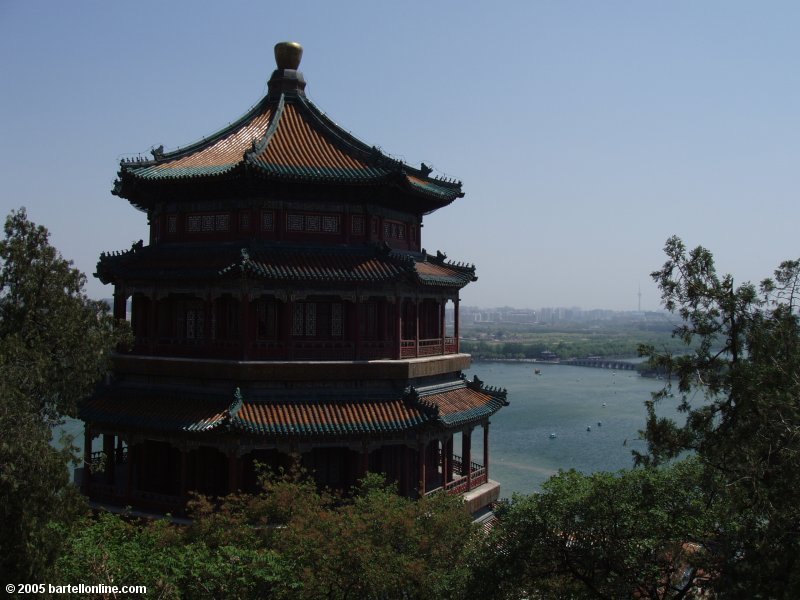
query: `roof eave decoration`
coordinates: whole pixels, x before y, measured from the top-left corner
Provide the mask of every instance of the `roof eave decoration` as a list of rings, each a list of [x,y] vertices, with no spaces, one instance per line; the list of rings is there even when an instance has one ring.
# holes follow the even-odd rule
[[[477,423],[487,419],[501,408],[508,405],[506,389],[486,387],[477,378],[471,382],[459,382],[431,387],[420,392],[414,387],[406,388],[405,397],[408,402],[426,411],[441,424],[449,428],[459,427],[471,423]]]
[[[240,388],[237,387],[234,393],[234,398],[233,400],[226,410],[222,420],[224,427],[228,430],[232,430],[232,420],[237,417],[244,403],[244,400]]]
[[[98,394],[81,404],[78,416],[86,422],[103,425],[111,425],[119,427],[134,427],[162,431],[180,431],[188,433],[205,433],[219,429],[226,421],[225,412],[217,399],[212,397],[192,398],[168,394],[155,395],[144,392],[132,394],[130,390],[117,394],[120,390],[112,387],[104,391],[98,390]]]
[[[413,386],[408,386],[404,392],[404,397],[407,402],[420,409],[433,419],[439,419],[440,413],[439,406],[421,396],[417,389]]]
[[[96,268],[94,276],[100,279],[103,284],[113,283],[113,277],[114,263],[118,263],[124,261],[144,248],[144,243],[141,239],[137,242],[132,243],[131,248],[123,251],[101,252]]]
[[[467,388],[489,395],[498,400],[502,401],[504,407],[509,405],[507,398],[507,389],[493,386],[485,386],[483,381],[479,379],[477,375],[474,375],[472,381],[467,381],[462,372],[462,377],[465,381]]]

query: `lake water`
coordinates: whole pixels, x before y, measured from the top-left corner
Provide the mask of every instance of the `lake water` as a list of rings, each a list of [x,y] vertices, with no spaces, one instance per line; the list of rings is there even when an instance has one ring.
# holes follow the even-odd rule
[[[468,374],[470,380],[474,373],[488,385],[507,388],[510,405],[502,409],[490,420],[490,477],[501,483],[501,495],[508,498],[514,493],[528,494],[539,490],[544,481],[559,470],[573,468],[587,473],[601,470],[614,471],[632,466],[631,449],[644,450],[646,446],[637,433],[645,426],[645,403],[651,393],[660,389],[664,381],[641,377],[633,371],[624,371],[532,363],[475,362]],[[63,429],[74,436],[76,445],[83,446],[83,422],[68,420]],[[478,426],[473,433],[473,456],[480,460],[482,453],[482,429]],[[665,405],[660,412],[667,416],[675,416],[675,410]],[[455,436],[454,452],[460,453],[460,436]],[[100,438],[94,441],[95,451],[100,449]],[[535,375],[534,368],[542,370],[540,375]]]
[[[539,490],[542,483],[560,469],[576,469],[587,473],[601,470],[612,471],[633,466],[631,450],[645,451],[646,443],[638,439],[638,431],[644,428],[646,416],[644,402],[650,398],[651,393],[662,388],[664,381],[642,377],[632,371],[613,371],[604,369],[543,364],[474,362],[469,377],[474,373],[488,385],[507,388],[510,405],[502,409],[490,420],[490,477],[501,483],[501,495],[508,498],[515,492],[528,494]],[[666,416],[675,416],[674,408],[664,406],[658,413]],[[481,428],[476,428],[472,439],[481,438]],[[534,368],[542,370],[540,375],[535,375]],[[473,449],[473,456],[482,456]]]

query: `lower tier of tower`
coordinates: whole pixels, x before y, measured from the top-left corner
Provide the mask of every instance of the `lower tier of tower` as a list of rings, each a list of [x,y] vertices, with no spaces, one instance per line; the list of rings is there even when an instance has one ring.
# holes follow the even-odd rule
[[[364,361],[241,361],[120,355],[115,358],[114,376],[81,406],[80,415],[85,424],[85,457],[81,474],[82,488],[92,501],[180,515],[191,492],[214,496],[258,490],[258,464],[269,471],[304,471],[321,486],[347,494],[367,472],[383,474],[405,497],[416,498],[438,491],[464,495],[483,488],[470,502],[475,505],[494,500],[499,491],[489,484],[489,418],[507,402],[505,390],[486,386],[476,377],[469,382],[462,372],[471,364],[469,355],[457,354],[420,359]]]
[[[454,435],[411,443],[367,442],[344,445],[322,445],[311,442],[281,447],[248,449],[229,442],[204,442],[175,438],[156,439],[151,435],[122,432],[99,434],[103,450],[86,452],[85,465],[75,474],[84,492],[94,503],[108,506],[131,507],[144,511],[182,515],[191,493],[198,493],[213,497],[240,492],[255,493],[260,490],[259,475],[264,472],[305,473],[314,479],[318,486],[347,493],[369,472],[381,474],[395,484],[399,493],[410,498],[441,492],[464,495],[469,512],[478,512],[499,497],[499,485],[489,479],[489,423],[482,428],[460,432],[462,454],[453,453]],[[478,435],[484,440],[478,457],[471,452],[472,437]],[[87,430],[87,449],[95,435]]]

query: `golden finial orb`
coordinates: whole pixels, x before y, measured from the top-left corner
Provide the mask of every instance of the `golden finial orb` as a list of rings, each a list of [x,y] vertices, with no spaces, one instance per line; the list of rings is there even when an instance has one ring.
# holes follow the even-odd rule
[[[302,46],[297,42],[286,41],[277,43],[274,48],[274,52],[277,68],[281,70],[288,69],[297,70],[301,61],[303,50]]]

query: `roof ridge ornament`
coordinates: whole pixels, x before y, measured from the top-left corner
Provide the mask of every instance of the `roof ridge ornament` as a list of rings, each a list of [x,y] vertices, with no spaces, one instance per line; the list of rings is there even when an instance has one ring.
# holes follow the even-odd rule
[[[282,93],[289,93],[303,96],[306,83],[301,72],[297,70],[300,64],[303,52],[302,46],[297,42],[285,41],[275,45],[274,50],[276,69],[272,74],[268,83],[269,95],[270,100],[277,101]]]
[[[302,59],[303,49],[301,43],[290,41],[278,42],[274,47],[274,53],[276,64],[278,69],[288,69],[297,70]]]

